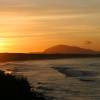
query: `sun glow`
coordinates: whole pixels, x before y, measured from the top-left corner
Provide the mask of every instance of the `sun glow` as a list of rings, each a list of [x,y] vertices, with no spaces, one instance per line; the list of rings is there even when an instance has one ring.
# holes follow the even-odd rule
[[[50,47],[61,44],[67,45],[76,46],[84,48],[91,49],[98,51],[100,51],[100,45],[99,47],[100,39],[100,22],[99,24],[100,16],[100,0],[0,0],[0,52],[3,53],[9,53],[16,52],[14,53],[31,52],[41,52]]]
[[[2,38],[0,38],[0,52],[4,52],[5,51],[8,44],[6,39]]]

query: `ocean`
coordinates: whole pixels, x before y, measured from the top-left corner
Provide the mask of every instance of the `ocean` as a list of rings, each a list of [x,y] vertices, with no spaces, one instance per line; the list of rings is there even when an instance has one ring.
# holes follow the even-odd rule
[[[26,77],[33,88],[42,93],[46,96],[47,100],[100,100],[100,58],[67,58],[69,59],[43,60],[38,60],[24,61],[20,61],[4,62],[0,63],[0,70],[6,71],[4,72],[6,73],[12,73],[12,74],[20,76],[20,75]]]

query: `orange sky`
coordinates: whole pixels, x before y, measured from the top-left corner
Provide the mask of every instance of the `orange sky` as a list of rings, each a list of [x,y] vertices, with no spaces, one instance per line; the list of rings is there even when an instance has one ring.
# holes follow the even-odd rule
[[[98,50],[99,52],[100,48],[99,44],[100,42],[100,0],[0,0],[0,52],[39,52],[53,45],[60,44],[72,45],[77,46],[93,49]],[[91,43],[86,45],[86,41],[91,41]]]

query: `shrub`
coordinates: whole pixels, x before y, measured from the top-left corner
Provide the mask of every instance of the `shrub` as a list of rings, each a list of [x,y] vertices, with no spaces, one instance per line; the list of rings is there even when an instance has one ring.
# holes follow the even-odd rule
[[[13,75],[9,74],[6,74],[2,71],[0,71],[0,100],[1,100],[2,97],[2,100],[8,99],[9,100],[45,100],[43,95],[33,90],[34,91],[31,91],[31,87],[27,80],[27,79],[21,77],[17,77]]]

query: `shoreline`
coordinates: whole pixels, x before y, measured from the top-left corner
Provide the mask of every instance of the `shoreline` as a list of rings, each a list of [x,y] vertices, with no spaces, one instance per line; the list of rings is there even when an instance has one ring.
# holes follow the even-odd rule
[[[0,53],[0,62],[15,61],[20,61],[35,60],[45,60],[60,59],[75,58],[95,58],[96,57],[97,58],[98,57],[99,59],[100,55],[100,54],[36,54],[22,53]]]

